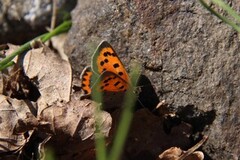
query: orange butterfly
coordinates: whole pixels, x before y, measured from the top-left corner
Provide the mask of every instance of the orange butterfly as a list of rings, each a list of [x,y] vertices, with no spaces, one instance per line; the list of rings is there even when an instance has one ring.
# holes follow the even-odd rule
[[[129,87],[130,83],[130,79],[127,72],[119,58],[116,53],[112,47],[108,42],[104,41],[102,41],[97,48],[95,52],[92,57],[91,66],[92,67],[88,66],[82,71],[81,78],[81,87],[84,92],[84,94],[88,95],[91,94],[92,90],[95,85],[100,85],[100,91],[105,92],[125,92]],[[95,74],[100,78],[100,82],[99,84],[95,84],[92,80],[93,73],[94,74]]]

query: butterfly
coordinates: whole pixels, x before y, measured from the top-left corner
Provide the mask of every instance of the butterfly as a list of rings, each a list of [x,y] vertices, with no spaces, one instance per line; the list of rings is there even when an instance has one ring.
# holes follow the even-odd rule
[[[91,66],[87,66],[82,72],[80,78],[81,76],[81,87],[85,95],[90,95],[92,92],[94,87],[98,86],[100,92],[107,93],[112,93],[114,94],[119,93],[123,93],[127,91],[131,85],[130,79],[128,74],[123,64],[117,55],[115,51],[111,45],[106,41],[102,41],[98,46],[92,57],[91,62]],[[92,79],[93,75],[96,77],[100,78],[99,83],[94,82]]]

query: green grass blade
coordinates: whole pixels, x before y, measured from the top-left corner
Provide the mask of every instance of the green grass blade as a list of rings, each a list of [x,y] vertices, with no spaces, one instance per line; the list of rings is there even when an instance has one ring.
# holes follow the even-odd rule
[[[101,104],[100,104],[96,106],[95,111],[95,129],[96,127],[95,133],[95,137],[96,155],[96,159],[99,160],[106,160],[106,147],[104,135],[102,134],[101,123],[99,122],[103,121],[101,119],[101,113],[100,115],[101,109]],[[102,102],[102,93],[98,91],[100,90],[99,85],[93,85],[96,86],[92,88],[92,92],[91,95],[93,100],[97,102]],[[99,84],[100,80],[100,79],[97,74],[93,74],[93,81],[97,84]]]
[[[55,156],[54,151],[52,148],[48,147],[45,149],[45,155],[44,160],[56,160]]]
[[[208,10],[213,14],[223,21],[224,22],[229,25],[237,31],[240,32],[240,27],[237,25],[232,21],[223,16],[222,16],[219,14],[205,3],[204,0],[199,0],[200,3]]]
[[[106,160],[106,149],[105,138],[101,131],[100,123],[98,122],[102,121],[100,119],[99,112],[98,110],[95,114],[96,117],[95,118],[96,125],[94,126],[96,127],[95,134],[95,138],[96,154],[96,159],[99,160]]]
[[[123,110],[121,117],[121,119],[119,125],[117,129],[116,136],[113,142],[113,144],[110,154],[109,152],[108,160],[118,160],[121,154],[127,137],[130,127],[133,115],[133,108],[137,99],[137,95],[134,93],[134,89],[137,83],[139,76],[139,66],[133,68],[135,69],[130,73],[130,77],[132,78],[132,87],[127,91],[126,96],[124,101]]]
[[[13,61],[10,61],[10,62],[2,66],[0,66],[0,70],[2,70],[15,64]]]
[[[46,42],[48,40],[52,37],[62,33],[67,32],[70,28],[72,24],[73,23],[69,20],[70,21],[65,21],[60,25],[53,30],[51,31],[43,37],[41,39],[42,42]]]
[[[231,8],[228,4],[221,0],[212,0],[212,1],[223,9],[228,12],[228,14],[234,18],[238,21],[240,22],[240,17],[236,11]]]

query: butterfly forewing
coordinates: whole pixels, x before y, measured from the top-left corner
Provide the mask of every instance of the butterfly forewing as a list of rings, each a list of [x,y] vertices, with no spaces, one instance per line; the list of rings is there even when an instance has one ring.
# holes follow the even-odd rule
[[[94,54],[92,58],[92,67],[93,71],[99,74],[101,74],[106,71],[112,72],[122,78],[122,80],[127,81],[125,82],[129,83],[129,78],[125,68],[124,67],[122,63],[118,57],[116,53],[112,47],[108,42],[104,41],[98,46],[98,47]]]

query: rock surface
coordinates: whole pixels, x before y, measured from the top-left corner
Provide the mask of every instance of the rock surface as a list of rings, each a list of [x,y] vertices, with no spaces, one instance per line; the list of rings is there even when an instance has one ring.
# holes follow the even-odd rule
[[[64,49],[69,55],[75,74],[79,74],[85,66],[90,64],[90,57],[98,43],[102,40],[107,40],[115,48],[124,64],[128,64],[133,59],[138,61],[143,65],[144,73],[150,80],[160,100],[165,100],[181,114],[185,116],[185,120],[194,123],[195,133],[200,132],[205,135],[209,135],[209,139],[204,145],[203,149],[207,159],[235,159],[239,158],[240,152],[240,138],[238,137],[240,128],[240,112],[239,108],[240,100],[240,57],[239,53],[240,49],[239,37],[236,31],[220,21],[203,8],[198,2],[178,0],[174,1],[156,0],[150,0],[140,1],[136,0],[128,1],[119,1],[89,0],[87,1],[79,0],[79,4],[72,14],[73,18],[73,25]]]
[[[0,44],[5,43],[10,43],[21,44],[30,39],[35,37],[41,33],[46,32],[46,27],[50,26],[51,17],[52,13],[52,0],[5,0],[0,2]],[[62,22],[63,13],[68,12],[75,6],[76,0],[59,0],[57,6],[58,12],[61,17]]]

